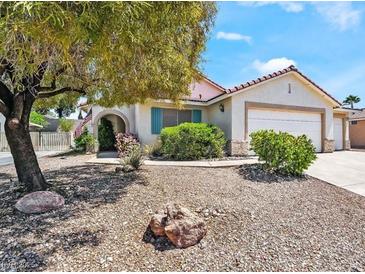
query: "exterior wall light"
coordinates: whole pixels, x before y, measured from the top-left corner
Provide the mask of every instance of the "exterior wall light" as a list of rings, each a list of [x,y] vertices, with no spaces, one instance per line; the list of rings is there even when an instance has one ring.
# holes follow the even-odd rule
[[[220,111],[223,112],[224,112],[224,104],[221,103],[219,106]]]

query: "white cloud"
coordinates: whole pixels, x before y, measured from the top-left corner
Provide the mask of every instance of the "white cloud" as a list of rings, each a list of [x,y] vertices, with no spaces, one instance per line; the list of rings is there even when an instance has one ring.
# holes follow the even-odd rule
[[[222,32],[218,32],[216,36],[217,40],[218,39],[228,40],[241,41],[239,40],[244,41],[248,43],[251,43],[252,39],[252,37],[245,35],[244,35],[237,33]]]
[[[354,9],[350,2],[338,2],[334,3],[313,3],[315,6],[318,13],[328,22],[341,31],[343,31],[359,25],[361,20],[361,11]]]
[[[291,13],[298,13],[303,11],[304,9],[304,4],[299,2],[285,2],[265,1],[258,1],[250,2],[252,1],[248,2],[239,2],[240,5],[247,6],[259,7],[267,5],[277,4],[278,5],[285,11]]]
[[[252,64],[253,67],[261,73],[264,74],[272,73],[279,70],[289,67],[291,65],[296,65],[296,61],[289,59],[285,57],[280,57],[282,58],[277,58],[271,59],[266,62],[263,62],[259,60],[255,60]]]
[[[285,11],[293,13],[298,13],[303,11],[304,9],[304,5],[302,3],[296,2],[282,2],[278,4],[285,10]]]

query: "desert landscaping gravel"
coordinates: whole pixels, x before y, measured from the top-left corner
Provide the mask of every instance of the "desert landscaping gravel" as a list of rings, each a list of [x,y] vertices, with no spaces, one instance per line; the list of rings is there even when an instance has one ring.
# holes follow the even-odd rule
[[[248,166],[237,168],[203,168],[143,166],[141,170],[126,174],[114,172],[115,166],[84,164],[92,156],[84,155],[59,157],[46,157],[39,160],[46,178],[52,185],[51,189],[65,196],[65,207],[60,210],[38,215],[28,215],[18,212],[14,207],[16,200],[23,195],[19,190],[13,166],[0,166],[0,271],[360,271],[365,269],[365,198],[313,178],[283,178],[260,173],[258,166]],[[147,226],[154,211],[167,202],[180,203],[206,220],[208,233],[198,245],[184,249],[174,248],[165,238],[153,238]]]

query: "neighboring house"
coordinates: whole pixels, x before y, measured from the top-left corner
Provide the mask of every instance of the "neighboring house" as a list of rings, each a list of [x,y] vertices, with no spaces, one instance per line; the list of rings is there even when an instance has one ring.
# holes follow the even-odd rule
[[[361,112],[353,113],[350,117],[350,138],[352,147],[357,148],[365,148],[365,109],[361,109],[363,110]]]
[[[60,119],[49,115],[46,115],[44,116],[48,124],[43,127],[41,131],[44,132],[57,132],[61,131],[59,129]],[[77,127],[82,121],[82,120],[75,119],[71,119],[73,122],[73,127],[70,132],[74,132]]]
[[[137,135],[142,144],[149,144],[155,142],[162,128],[176,125],[183,122],[205,122],[217,125],[224,131],[228,141],[228,150],[231,155],[247,155],[249,150],[250,133],[260,129],[271,129],[285,131],[296,135],[305,134],[311,138],[317,152],[331,152],[350,148],[348,120],[349,110],[343,109],[338,101],[299,71],[293,65],[289,68],[270,74],[230,89],[226,89],[205,77],[198,82],[191,85],[191,97],[183,99],[183,109],[177,110],[173,102],[169,100],[150,100],[143,104],[109,108],[105,108],[95,105],[83,105],[82,109],[90,114],[88,123],[84,123],[97,138],[98,125],[101,118],[106,118],[112,121],[115,131],[133,133]]]

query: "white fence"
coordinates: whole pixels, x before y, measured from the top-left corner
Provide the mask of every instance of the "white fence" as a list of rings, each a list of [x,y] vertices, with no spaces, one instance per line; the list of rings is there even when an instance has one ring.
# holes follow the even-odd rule
[[[68,150],[71,146],[71,142],[72,142],[70,133],[46,132],[30,132],[31,137],[33,145],[35,151],[61,151]],[[5,132],[0,132],[0,152],[6,152],[10,151],[5,134]]]

